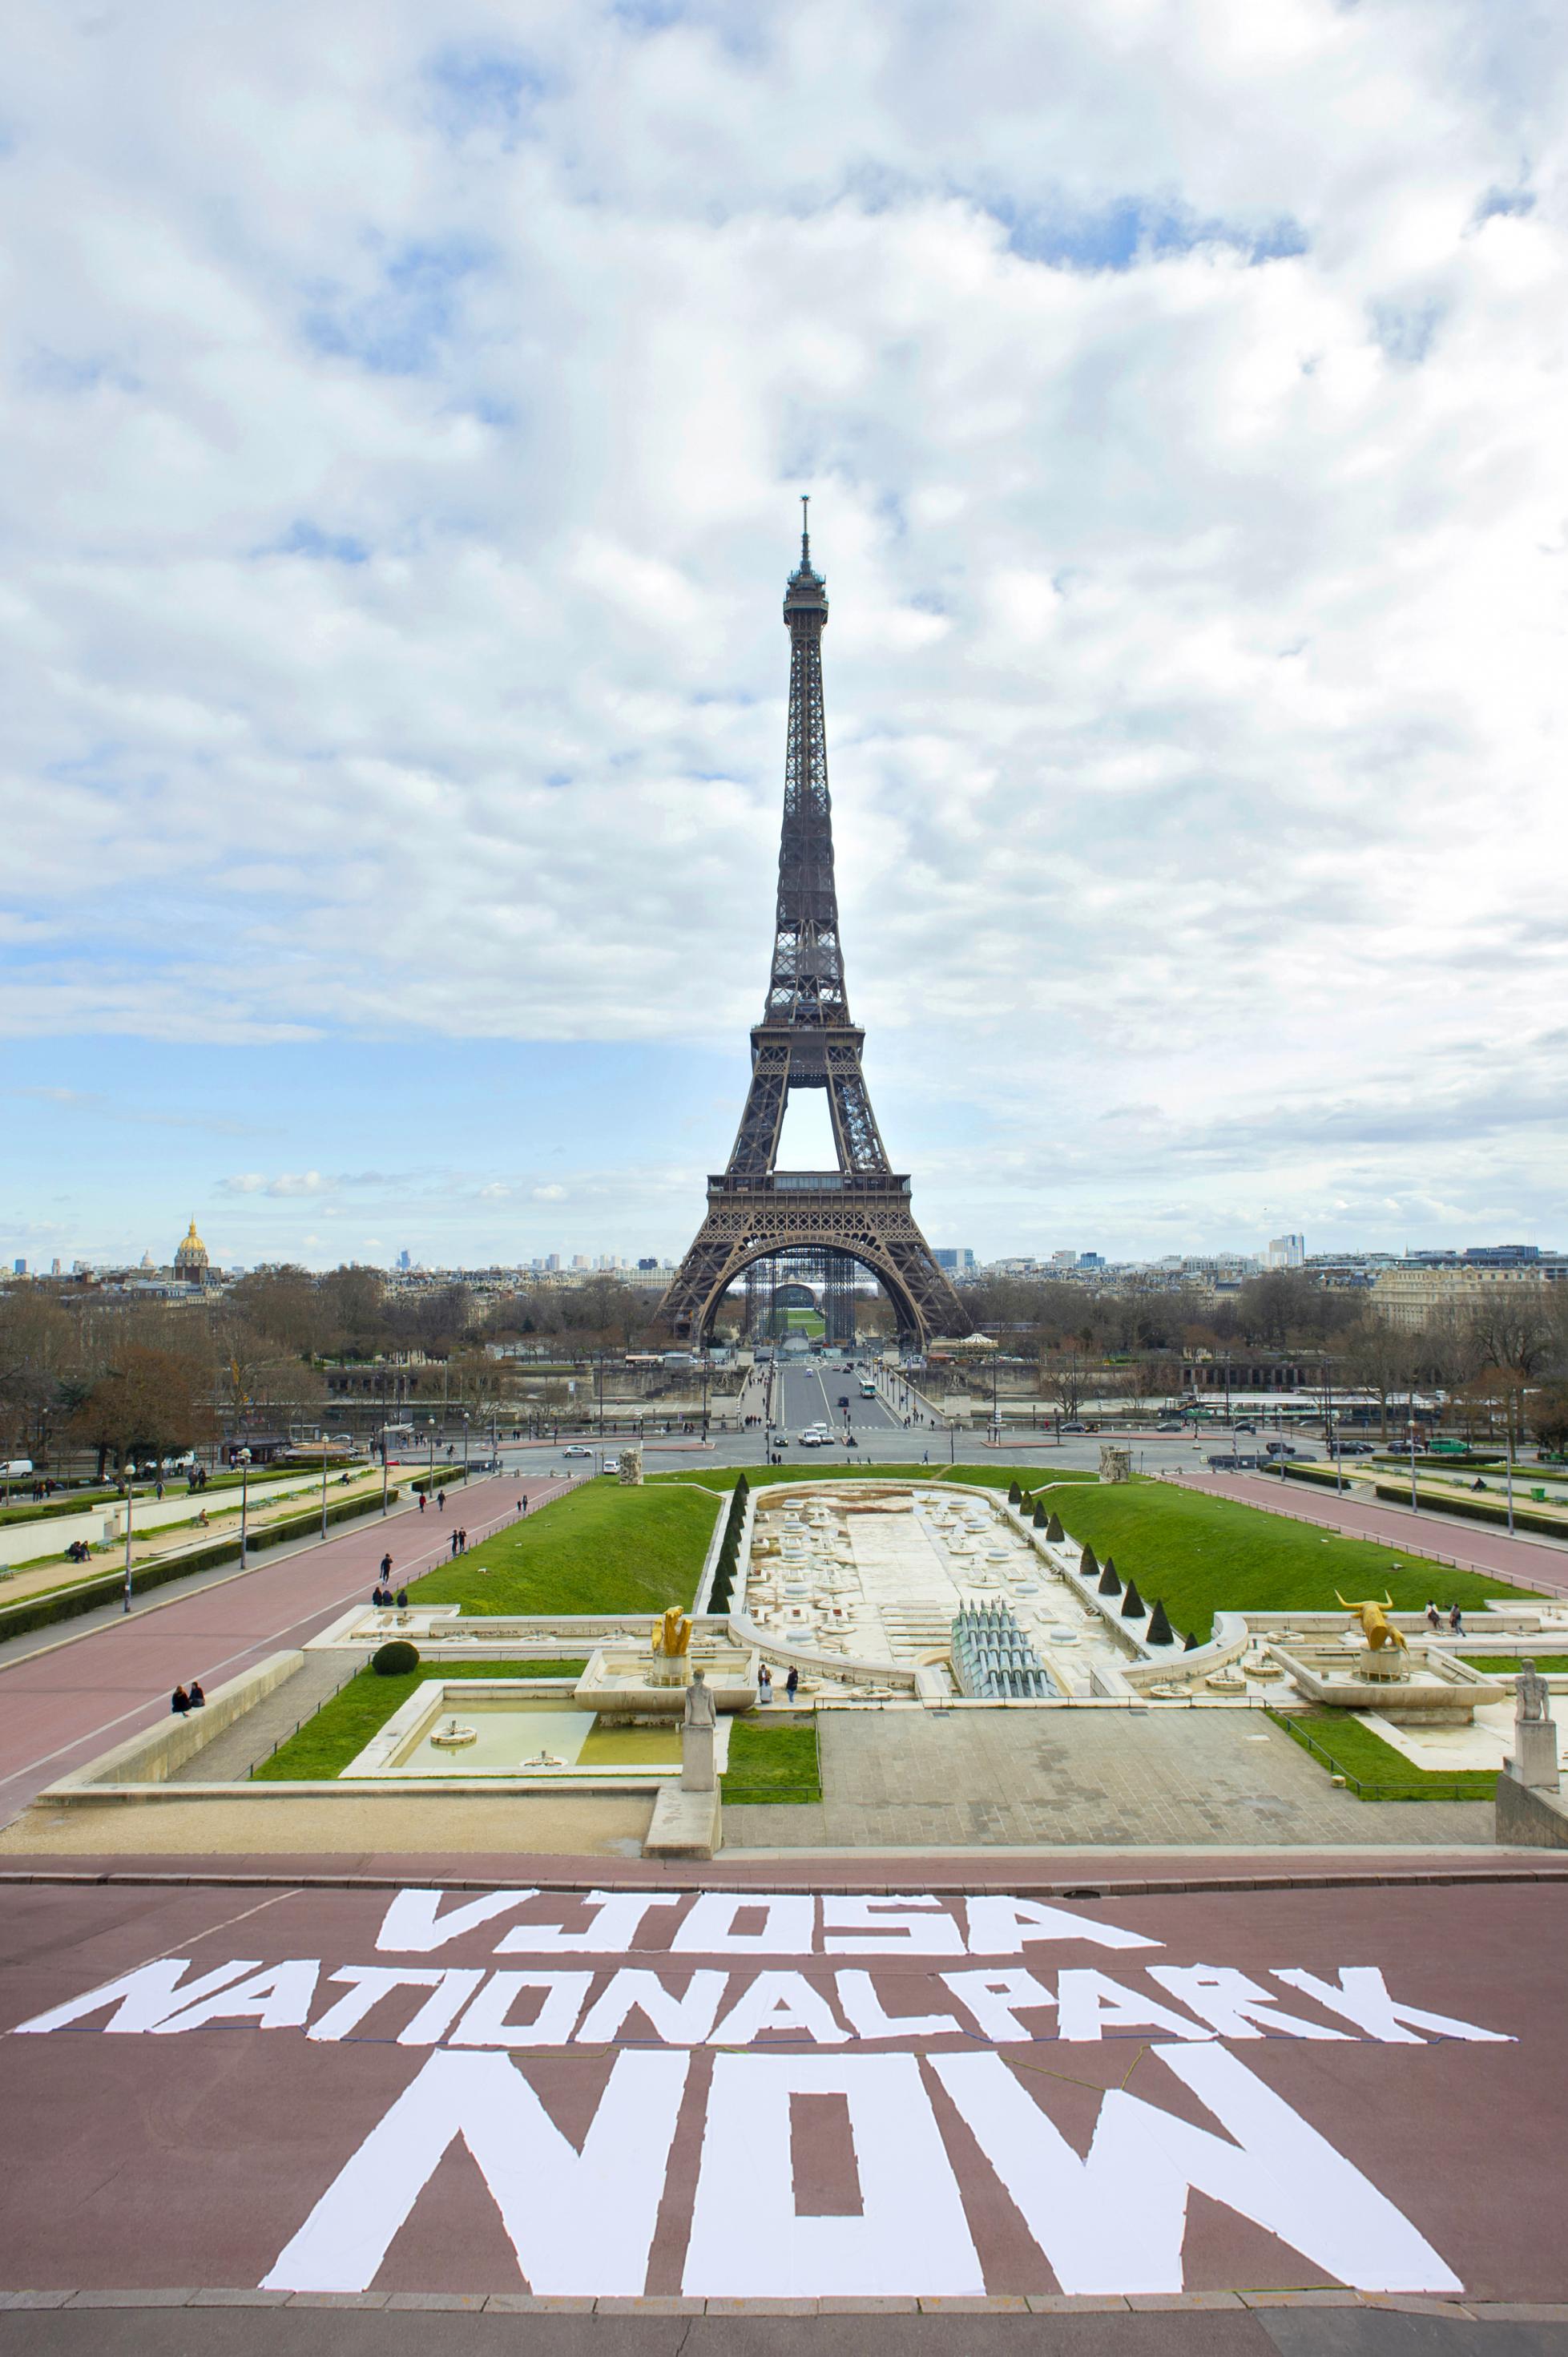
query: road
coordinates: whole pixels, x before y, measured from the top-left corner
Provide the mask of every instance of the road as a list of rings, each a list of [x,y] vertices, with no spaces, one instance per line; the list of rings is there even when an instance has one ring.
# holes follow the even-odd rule
[[[452,1527],[461,1523],[475,1541],[515,1519],[518,1497],[527,1494],[531,1507],[557,1493],[561,1483],[534,1472],[524,1485],[509,1475],[452,1487],[422,1517],[414,1508],[369,1522],[320,1544],[177,1594],[160,1591],[129,1616],[106,1618],[81,1632],[45,1631],[0,1649],[0,1823],[15,1818],[46,1785],[165,1716],[173,1686],[196,1675],[209,1688],[271,1653],[303,1644],[356,1600],[369,1601],[383,1553],[392,1552],[397,1581],[413,1578],[446,1556]]]
[[[1122,2319],[1004,2319],[1006,2349],[1262,2354],[1272,2346],[1238,2291],[1351,2286],[1447,2301],[1447,2334],[1413,2317],[1385,2340],[1354,2299],[1275,2346],[1295,2356],[1544,2352],[1550,2341],[1474,2338],[1467,2305],[1568,2299],[1568,2248],[1559,2228],[1561,2124],[1568,2101],[1559,1975],[1568,1880],[1520,1880],[1516,1862],[1343,1886],[1306,1857],[1296,1883],[1183,1885],[1188,1860],[1163,1858],[1155,1887],[1067,1889],[1016,1857],[1008,1882],[911,1857],[881,1918],[835,1862],[790,1872],[787,1889],[716,1867],[651,1881],[646,1864],[594,1861],[610,1905],[514,1857],[491,1883],[408,1894],[358,1882],[9,1887],[0,1937],[0,2087],[8,2130],[1,2283],[80,2292],[225,2291],[359,2302],[706,2300],[693,2350],[924,2350],[924,2319],[861,2319],[852,2339],[820,2339],[810,2320],[831,2307],[960,2303],[949,2352],[1002,2351],[962,2304],[1080,2298]],[[57,2338],[44,2317],[0,2349],[68,2351],[327,2350],[297,2327],[209,2312],[134,2338],[129,2318]],[[550,2317],[497,2318],[491,2346],[564,2351]],[[336,2348],[401,2350],[396,2321],[337,2316]],[[1191,2337],[1123,2302],[1218,2307]],[[127,2012],[72,2003],[141,1970]],[[771,2329],[736,2320],[753,2298],[804,2302]],[[477,2348],[424,2316],[422,2349]],[[692,2328],[658,2341],[600,2341],[673,2357]]]

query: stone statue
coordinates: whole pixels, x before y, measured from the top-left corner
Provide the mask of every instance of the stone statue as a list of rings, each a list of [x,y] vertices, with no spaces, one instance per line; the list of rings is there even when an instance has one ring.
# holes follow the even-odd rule
[[[618,1479],[620,1486],[641,1486],[644,1479],[643,1467],[643,1452],[640,1444],[621,1444],[618,1453]]]
[[[715,1781],[714,1762],[716,1718],[713,1696],[700,1667],[695,1670],[686,1691],[682,1727],[682,1763],[681,1788],[686,1792],[713,1792]]]
[[[679,1607],[671,1606],[653,1626],[651,1641],[653,1652],[668,1659],[677,1659],[688,1653],[692,1634],[692,1622],[682,1612]]]
[[[1557,1791],[1560,1781],[1556,1726],[1550,1708],[1550,1689],[1530,1659],[1523,1662],[1516,1681],[1516,1708],[1513,1753],[1505,1762],[1505,1770],[1520,1782],[1535,1789]]]
[[[1103,1483],[1122,1483],[1131,1480],[1131,1448],[1101,1443],[1100,1449],[1100,1480]]]
[[[682,1723],[685,1727],[713,1727],[717,1720],[712,1691],[707,1686],[703,1671],[699,1666],[693,1672],[692,1680],[686,1690]]]
[[[1375,1652],[1392,1646],[1402,1651],[1409,1651],[1402,1632],[1387,1619],[1387,1611],[1392,1608],[1391,1595],[1387,1596],[1381,1604],[1372,1598],[1353,1603],[1347,1600],[1336,1591],[1337,1600],[1359,1622],[1369,1649]]]

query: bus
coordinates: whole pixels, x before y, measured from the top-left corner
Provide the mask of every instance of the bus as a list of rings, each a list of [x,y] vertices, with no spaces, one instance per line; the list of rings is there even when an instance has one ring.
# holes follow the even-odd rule
[[[860,1383],[859,1390],[860,1396],[865,1399],[874,1399],[877,1396],[876,1386],[874,1381],[867,1379],[863,1379]]]

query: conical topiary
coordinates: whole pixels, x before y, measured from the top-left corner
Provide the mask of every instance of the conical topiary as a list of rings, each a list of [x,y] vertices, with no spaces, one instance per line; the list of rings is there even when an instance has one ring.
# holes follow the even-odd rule
[[[1121,1582],[1112,1560],[1108,1559],[1098,1583],[1098,1592],[1108,1597],[1115,1597],[1121,1593]]]
[[[1048,1541],[1054,1544],[1058,1544],[1063,1540],[1065,1534],[1058,1516],[1053,1512],[1049,1517],[1047,1526],[1047,1536]]]
[[[1122,1618],[1141,1618],[1148,1611],[1138,1592],[1135,1579],[1130,1579],[1127,1584],[1126,1590],[1122,1608]]]
[[[1175,1642],[1175,1636],[1162,1599],[1157,1599],[1145,1634],[1147,1642],[1151,1645],[1169,1646]]]
[[[1100,1567],[1099,1561],[1092,1545],[1086,1543],[1082,1548],[1079,1568],[1081,1576],[1087,1580],[1098,1577]]]
[[[1015,1477],[1010,1482],[1008,1492],[1008,1503],[1018,1506],[1022,1501],[1022,1493],[1019,1482]]]
[[[1196,1631],[1190,1631],[1187,1633],[1184,1642],[1184,1651],[1197,1650],[1199,1641]]]
[[[1047,1524],[1047,1518],[1042,1500],[1036,1497],[1034,1502],[1032,1524],[1036,1529],[1046,1528]]]

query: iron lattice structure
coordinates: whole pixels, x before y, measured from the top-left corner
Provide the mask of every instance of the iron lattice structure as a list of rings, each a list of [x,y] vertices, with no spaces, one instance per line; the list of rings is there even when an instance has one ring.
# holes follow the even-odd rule
[[[824,579],[812,567],[804,521],[800,562],[788,581],[783,611],[791,643],[785,791],[773,955],[763,1019],[751,1032],[752,1078],[726,1170],[709,1179],[706,1216],[658,1313],[678,1338],[705,1340],[727,1286],[758,1261],[799,1250],[846,1255],[871,1272],[887,1291],[904,1339],[920,1345],[935,1334],[962,1335],[971,1327],[955,1290],[937,1263],[911,1212],[909,1178],[891,1170],[861,1067],[865,1034],[850,1019],[835,887],[822,668],[822,638],[829,616]],[[779,1171],[776,1158],[789,1092],[802,1087],[826,1090],[838,1168],[823,1172]]]

